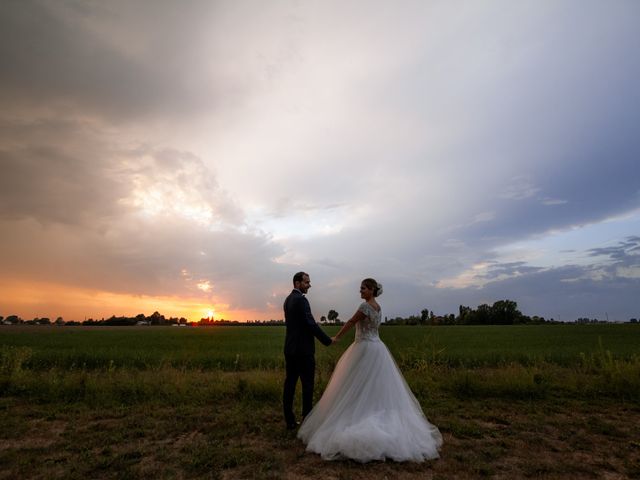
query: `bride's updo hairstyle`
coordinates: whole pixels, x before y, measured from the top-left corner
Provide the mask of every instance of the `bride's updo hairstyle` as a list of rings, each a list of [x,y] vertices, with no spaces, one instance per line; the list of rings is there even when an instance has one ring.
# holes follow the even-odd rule
[[[381,284],[378,283],[375,279],[371,278],[365,278],[361,283],[365,285],[367,288],[372,290],[373,292],[373,296],[376,297],[380,296],[383,292],[383,288]]]

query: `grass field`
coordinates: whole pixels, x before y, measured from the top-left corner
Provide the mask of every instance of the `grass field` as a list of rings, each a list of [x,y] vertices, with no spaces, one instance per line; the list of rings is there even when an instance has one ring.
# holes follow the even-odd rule
[[[447,478],[640,478],[640,326],[628,325],[479,326],[475,327],[383,327],[381,333],[429,419],[442,430],[445,441],[439,460],[422,464],[379,462],[363,465],[348,461],[326,462],[304,451],[304,446],[283,428],[280,403],[283,374],[283,327],[164,328],[160,327],[0,327],[0,478]],[[320,396],[338,358],[350,342],[345,338],[340,345],[328,348],[318,345],[316,395]]]

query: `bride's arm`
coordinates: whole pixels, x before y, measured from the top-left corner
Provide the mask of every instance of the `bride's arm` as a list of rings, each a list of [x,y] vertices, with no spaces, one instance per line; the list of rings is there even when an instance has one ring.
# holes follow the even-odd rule
[[[358,310],[352,317],[351,319],[346,322],[338,333],[333,337],[333,341],[336,342],[349,330],[357,323],[365,317],[362,311]]]

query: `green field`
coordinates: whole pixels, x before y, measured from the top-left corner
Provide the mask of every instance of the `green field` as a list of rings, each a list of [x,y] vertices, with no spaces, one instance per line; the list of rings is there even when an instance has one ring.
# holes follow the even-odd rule
[[[441,428],[445,438],[441,459],[424,464],[325,462],[306,452],[294,435],[283,429],[280,401],[283,370],[284,327],[224,327],[200,328],[142,327],[0,327],[0,478],[426,478],[603,478],[640,478],[640,438],[637,427],[640,416],[640,326],[620,325],[463,326],[441,327],[384,326],[380,333],[430,420]],[[316,395],[320,395],[349,340],[345,338],[341,344],[328,348],[318,345]]]
[[[0,345],[25,348],[30,352],[26,366],[31,369],[66,368],[105,368],[111,365],[137,369],[170,366],[192,369],[245,370],[268,368],[281,368],[283,364],[282,352],[285,327],[222,327],[200,328],[121,327],[6,327],[0,327]],[[640,356],[640,326],[623,324],[617,325],[459,326],[441,327],[395,326],[382,328],[381,335],[401,367],[409,367],[421,360],[452,366],[496,366],[512,363],[527,365],[545,362],[561,365],[574,365],[584,360],[583,356],[599,355],[604,350],[612,353],[615,358],[628,360]],[[320,345],[317,353],[319,365],[333,364],[348,344],[345,340],[337,348],[325,349]],[[335,333],[338,327],[328,327],[326,332]]]

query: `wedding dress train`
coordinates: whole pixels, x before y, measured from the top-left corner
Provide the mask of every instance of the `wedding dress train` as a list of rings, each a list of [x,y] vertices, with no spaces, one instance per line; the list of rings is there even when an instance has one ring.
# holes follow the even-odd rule
[[[365,314],[365,318],[356,324],[355,340],[339,359],[328,385],[320,400],[305,419],[297,435],[307,446],[307,450],[317,453],[327,460],[349,458],[362,462],[389,459],[397,461],[421,461],[438,458],[438,449],[442,443],[442,437],[438,429],[427,421],[418,402],[408,386],[389,351],[378,335],[381,314],[365,301],[359,308]]]

